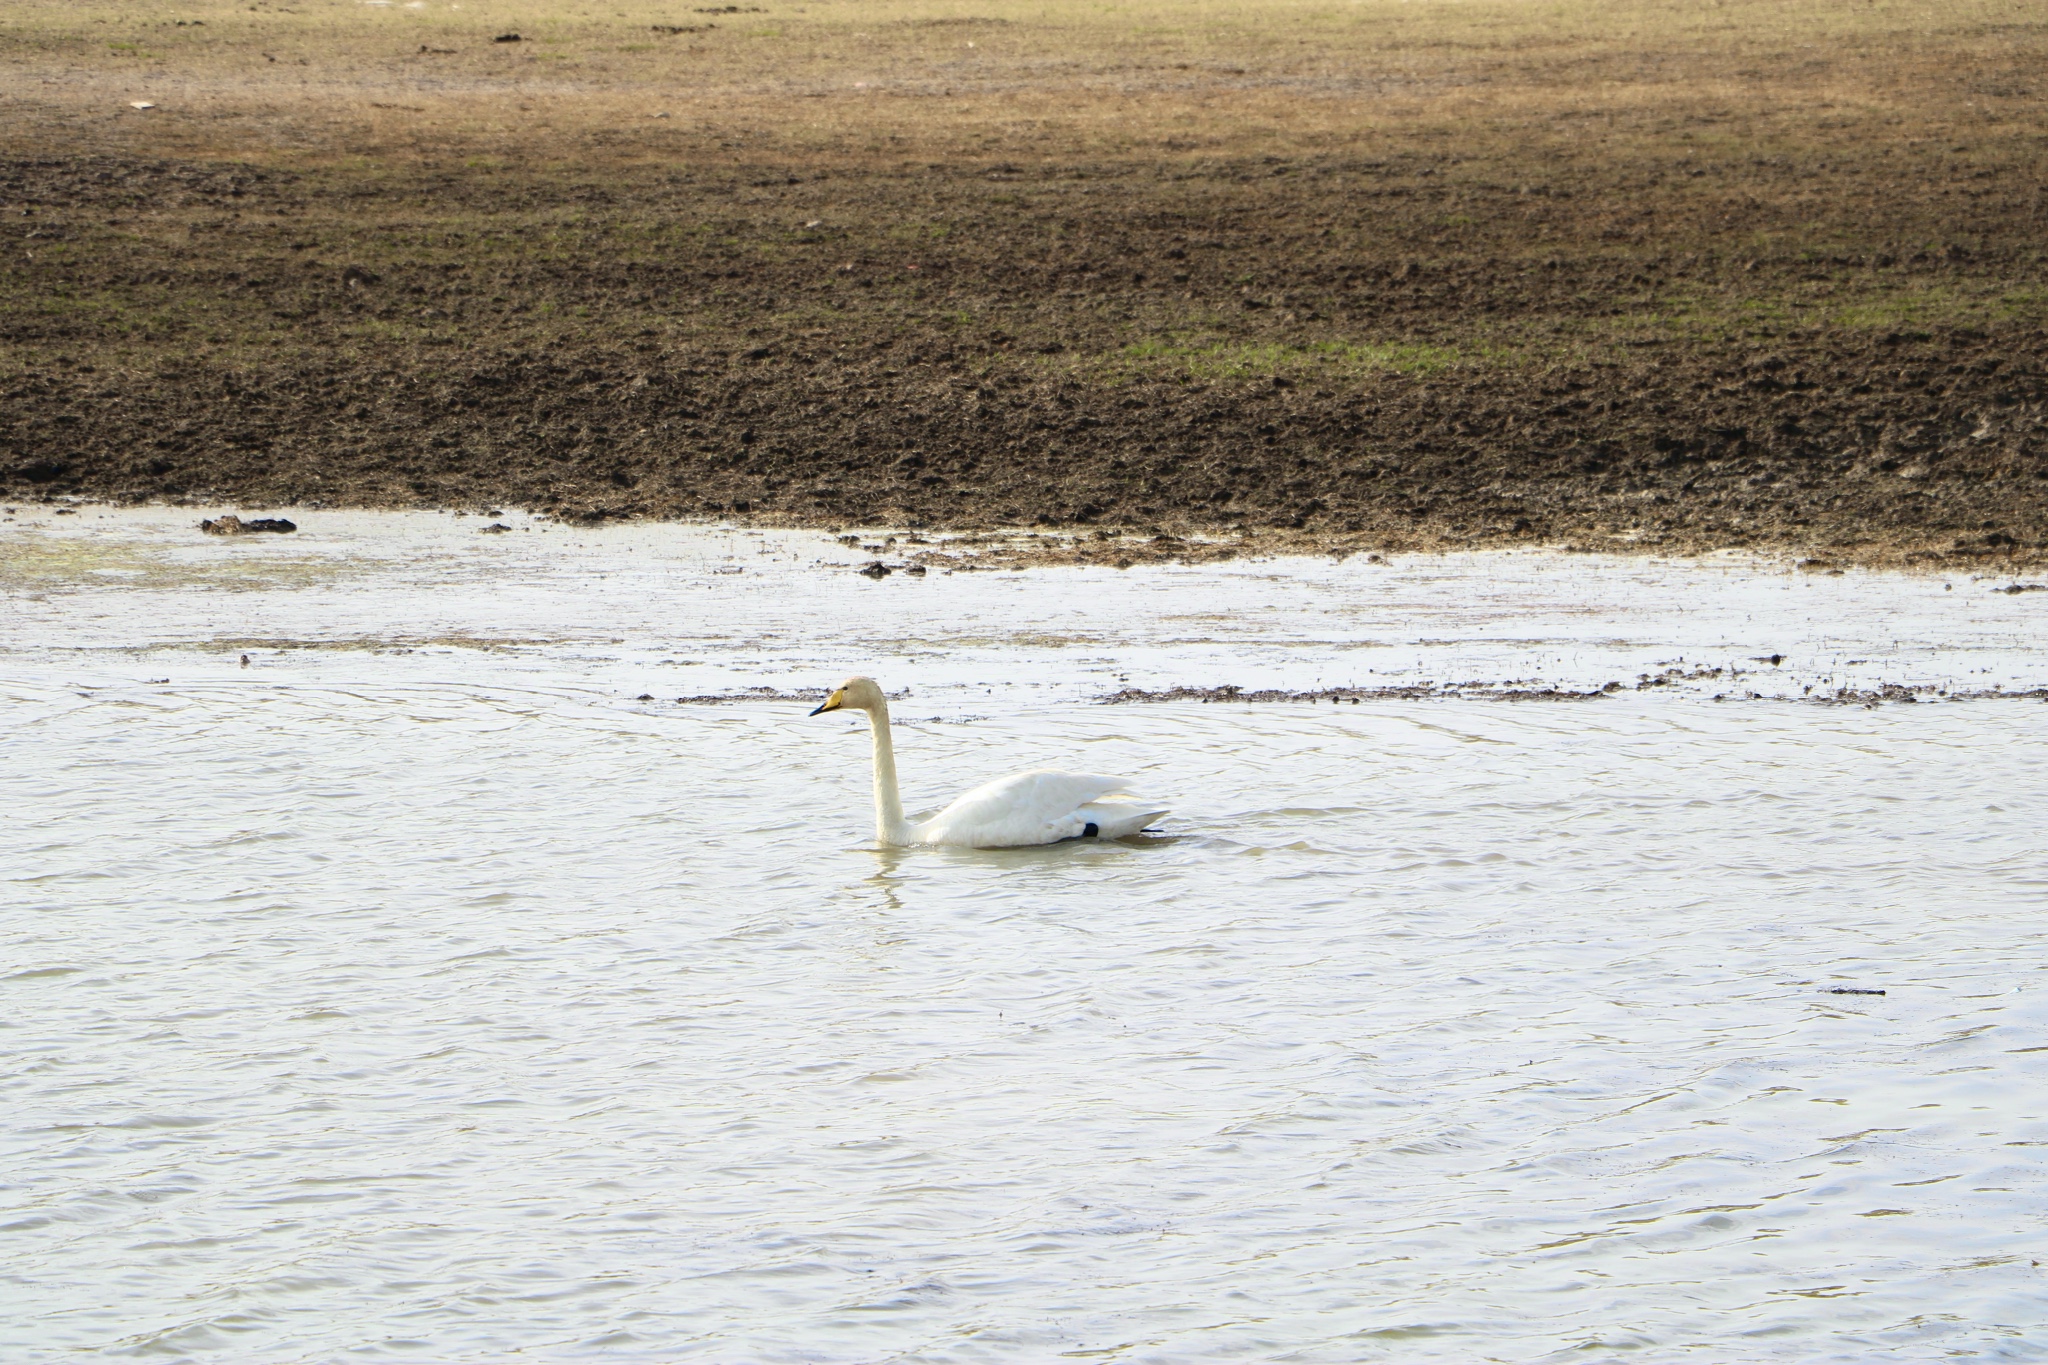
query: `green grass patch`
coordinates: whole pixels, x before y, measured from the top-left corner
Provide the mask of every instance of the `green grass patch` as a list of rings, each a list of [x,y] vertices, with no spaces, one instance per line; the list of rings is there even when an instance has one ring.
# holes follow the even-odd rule
[[[1995,322],[2038,321],[2048,317],[2048,290],[1999,288],[1994,284],[1921,279],[1893,280],[1878,279],[1833,286],[1796,285],[1769,293],[1699,290],[1666,293],[1615,317],[1562,319],[1551,330],[1593,338],[1603,335],[1622,341],[1637,341],[1653,333],[1668,341],[1719,341],[1755,334],[1758,329],[1815,328],[1848,332],[1878,332],[1935,327],[1980,326]]]
[[[1150,338],[1124,347],[1113,356],[1124,367],[1136,370],[1176,370],[1198,379],[1237,379],[1308,370],[1338,373],[1388,372],[1427,374],[1488,359],[1484,352],[1423,343],[1326,341],[1301,345],[1228,341],[1195,342],[1162,338]]]

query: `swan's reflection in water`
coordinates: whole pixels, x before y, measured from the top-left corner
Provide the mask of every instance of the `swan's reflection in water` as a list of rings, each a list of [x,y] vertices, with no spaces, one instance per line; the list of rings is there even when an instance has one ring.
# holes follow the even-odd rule
[[[904,860],[910,851],[900,846],[876,845],[869,851],[877,870],[862,880],[862,886],[868,889],[868,900],[878,896],[881,904],[891,912],[900,915],[905,908],[897,889]]]

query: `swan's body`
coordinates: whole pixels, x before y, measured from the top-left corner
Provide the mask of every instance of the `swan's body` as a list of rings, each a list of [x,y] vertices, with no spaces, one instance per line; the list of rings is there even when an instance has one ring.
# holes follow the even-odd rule
[[[1125,779],[1045,770],[1028,771],[1000,778],[967,792],[931,819],[914,825],[905,818],[897,783],[887,703],[878,685],[868,678],[850,678],[811,714],[843,709],[860,709],[868,714],[872,735],[877,841],[887,845],[945,845],[986,848],[1040,845],[1085,837],[1113,839],[1136,833],[1167,812],[1127,794]]]

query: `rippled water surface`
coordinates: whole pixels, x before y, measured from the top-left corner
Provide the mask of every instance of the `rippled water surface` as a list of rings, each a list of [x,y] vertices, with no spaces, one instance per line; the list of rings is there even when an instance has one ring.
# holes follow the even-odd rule
[[[1022,1361],[2038,1360],[2048,1355],[2044,962],[2041,701],[1940,697],[2041,684],[2048,594],[1999,593],[2006,580],[1794,575],[1768,566],[1509,556],[859,578],[829,539],[652,528],[476,536],[474,519],[306,513],[296,538],[202,541],[182,513],[84,514],[0,530],[0,809],[8,813],[0,912],[0,1357],[257,1360]],[[913,810],[1003,770],[1045,763],[1135,775],[1176,812],[1145,840],[996,852],[868,847],[866,744],[857,724],[786,702],[677,704],[675,697],[828,685],[856,666],[900,688],[898,746]],[[1404,685],[1466,692],[1355,705],[1094,704],[1120,687]],[[1913,704],[1818,706],[1812,696],[1886,685],[1934,688]],[[1624,686],[1586,701],[1501,701],[1486,690],[1587,689]]]

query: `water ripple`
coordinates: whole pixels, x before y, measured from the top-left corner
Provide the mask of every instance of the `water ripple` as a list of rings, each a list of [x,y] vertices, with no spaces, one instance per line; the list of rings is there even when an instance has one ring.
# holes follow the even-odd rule
[[[9,1359],[850,1361],[1862,1360],[2043,1356],[2038,1197],[2048,1145],[2043,1031],[2039,740],[2032,710],[2000,703],[1829,710],[1650,694],[1573,709],[1434,699],[1338,708],[1186,704],[1095,709],[962,687],[900,733],[913,803],[1036,759],[1138,773],[1176,802],[1162,835],[1126,844],[992,852],[868,849],[860,737],[777,706],[635,708],[590,675],[586,649],[533,649],[431,676],[400,655],[306,675],[71,686],[21,645],[0,690],[0,808],[10,812],[0,896],[0,1171]]]

